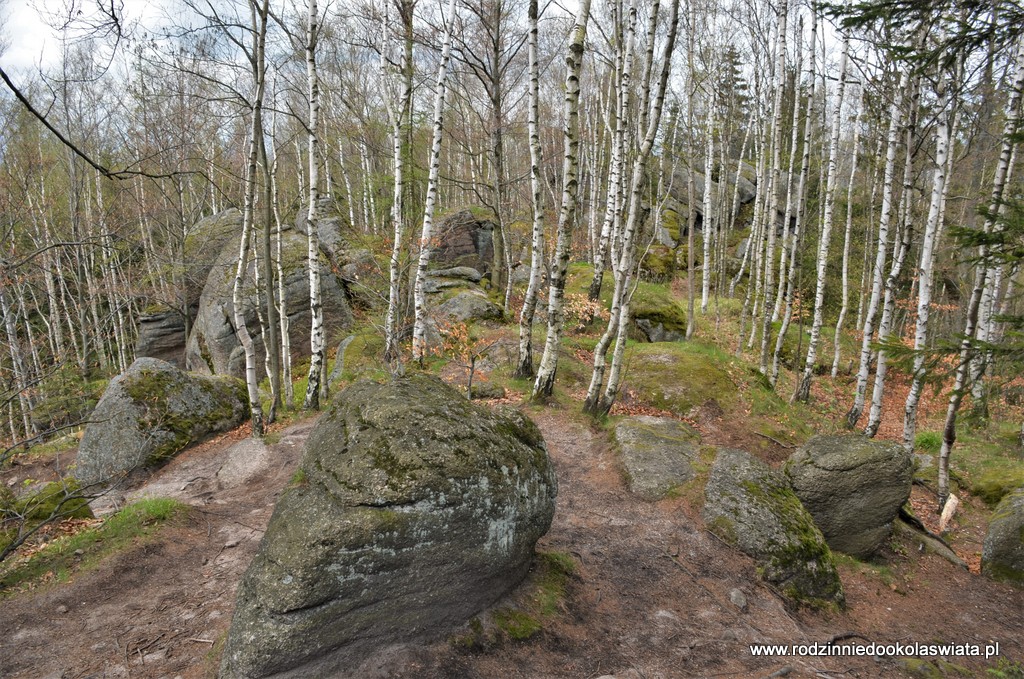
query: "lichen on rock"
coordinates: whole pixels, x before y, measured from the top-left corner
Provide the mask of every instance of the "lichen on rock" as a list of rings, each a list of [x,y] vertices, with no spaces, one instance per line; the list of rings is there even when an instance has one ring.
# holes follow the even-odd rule
[[[833,557],[821,533],[788,484],[785,477],[745,452],[731,449],[721,449],[716,458],[705,491],[704,521],[710,530],[755,559],[760,577],[775,586],[791,601],[816,606],[843,605],[844,595]]]
[[[234,378],[224,376],[212,377],[186,373],[159,359],[139,358],[121,375],[113,379],[90,417],[79,448],[75,477],[84,485],[111,483],[137,468],[159,464],[207,434],[234,428],[248,416],[248,400],[244,383]]]
[[[300,466],[301,482],[292,484],[278,503],[259,550],[240,584],[237,604],[222,663],[222,677],[303,676],[349,676],[370,653],[387,645],[439,637],[491,604],[527,575],[536,541],[550,527],[557,485],[540,432],[528,418],[511,409],[492,411],[466,401],[463,395],[434,378],[418,375],[384,384],[358,383],[338,395],[311,433]]]

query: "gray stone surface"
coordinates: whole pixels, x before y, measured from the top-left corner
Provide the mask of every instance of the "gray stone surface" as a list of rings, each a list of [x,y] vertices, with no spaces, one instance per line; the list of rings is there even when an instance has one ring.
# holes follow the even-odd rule
[[[179,368],[184,368],[184,353],[186,342],[184,319],[178,311],[164,310],[140,315],[138,322],[138,336],[135,352],[136,357],[149,357],[163,360]]]
[[[137,319],[138,337],[135,352],[136,357],[152,357],[167,361],[180,368],[185,367],[186,329],[183,313],[188,313],[190,322],[195,317],[201,293],[219,253],[227,244],[237,242],[241,229],[241,213],[236,209],[232,208],[202,219],[189,228],[185,238],[183,255],[180,262],[173,263],[174,270],[160,272],[163,276],[180,282],[180,288],[175,291],[176,299],[166,300],[154,305]]]
[[[233,288],[238,246],[232,243],[224,247],[210,273],[200,298],[199,309],[186,349],[186,366],[189,370],[209,374],[225,374],[243,378],[245,366],[244,352],[235,332]],[[292,228],[282,234],[285,286],[293,359],[310,355],[310,317],[306,237]],[[351,325],[352,317],[345,289],[324,260],[320,266],[325,331],[328,342],[340,330]],[[257,369],[260,376],[264,374],[264,345],[257,313],[257,292],[252,282],[255,265],[254,260],[250,265],[249,283],[244,290],[243,312],[257,351]]]
[[[487,218],[479,218],[467,209],[452,213],[437,222],[437,236],[438,246],[432,254],[431,260],[435,265],[452,267],[459,266],[471,267],[485,274],[490,271],[494,254],[492,235],[495,224]]]
[[[674,488],[692,479],[695,475],[692,464],[698,453],[699,434],[685,423],[669,418],[639,416],[624,419],[615,426],[613,437],[619,449],[626,473],[630,491],[646,500],[653,501],[661,499]]]
[[[486,294],[478,290],[463,291],[438,306],[434,313],[436,318],[450,322],[462,322],[474,320],[496,320],[502,318],[502,309],[487,298]]]
[[[982,572],[989,577],[1010,582],[1024,587],[1024,488],[1020,488],[1003,497],[992,516],[984,542],[982,556]]]
[[[815,605],[843,603],[844,595],[832,555],[821,533],[788,484],[784,476],[745,452],[731,449],[721,449],[716,457],[705,491],[704,520],[708,528],[756,560],[760,577],[775,586],[790,600]]]
[[[258,552],[239,586],[236,609],[222,661],[221,677],[347,677],[375,650],[413,641],[441,637],[503,595],[524,577],[531,564],[535,542],[550,526],[558,486],[539,429],[514,409],[494,411],[472,404],[463,395],[434,378],[418,375],[381,385],[361,382],[340,393],[310,434],[298,473],[277,505]]]
[[[666,329],[664,322],[660,321],[652,321],[651,319],[638,317],[634,322],[636,326],[649,342],[677,342],[685,340],[685,332],[680,330]]]
[[[912,457],[900,444],[869,439],[859,434],[815,436],[794,453],[786,463],[785,470],[797,495],[810,513],[832,549],[860,558],[870,557],[891,536],[892,524],[902,506],[910,497],[913,469]]]
[[[248,415],[248,402],[244,382],[230,377],[211,377],[186,373],[163,361],[152,358],[139,358],[125,372],[112,380],[89,420],[80,444],[75,475],[83,485],[114,483],[123,475],[141,467],[158,464],[209,433],[228,430],[240,424]]]
[[[482,274],[477,270],[471,267],[465,266],[454,267],[430,271],[426,274],[432,278],[448,278],[465,280],[475,283],[479,283],[482,279]]]

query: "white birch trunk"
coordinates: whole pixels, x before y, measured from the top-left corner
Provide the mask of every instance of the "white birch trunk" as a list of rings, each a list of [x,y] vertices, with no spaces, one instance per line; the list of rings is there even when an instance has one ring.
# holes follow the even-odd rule
[[[948,406],[938,467],[938,504],[940,511],[949,497],[949,457],[956,439],[956,419],[968,379],[973,348],[972,338],[976,329],[982,292],[985,284],[986,272],[984,261],[988,249],[983,247],[977,268],[976,281],[969,304],[964,338],[960,346],[959,362],[953,389]],[[1008,104],[1001,151],[993,180],[993,187],[988,216],[983,224],[983,232],[988,233],[1000,227],[993,217],[1002,208],[1007,176],[1010,171],[1010,163],[1016,147],[1014,136],[1021,122],[1021,94],[1024,87],[1024,40],[1018,38],[1013,79]]]
[[[318,215],[319,189],[319,143],[318,131],[320,107],[319,78],[316,60],[316,52],[319,35],[317,0],[308,0],[307,31],[305,52],[307,71],[307,91],[309,111],[308,128],[309,189],[307,211],[307,225],[308,245],[307,256],[310,296],[311,322],[311,360],[303,408],[309,410],[319,409],[321,396],[327,385],[322,383],[325,377],[325,345],[319,260]]]
[[[531,396],[534,400],[552,395],[555,380],[564,314],[563,303],[565,282],[570,254],[571,222],[576,210],[578,187],[578,160],[579,154],[578,119],[580,88],[580,77],[587,26],[590,14],[591,0],[581,0],[566,53],[566,70],[564,112],[565,118],[562,198],[558,221],[556,243],[548,296],[548,319],[545,346]]]
[[[520,335],[518,359],[514,377],[527,378],[534,376],[532,340],[532,330],[541,278],[541,271],[543,256],[543,218],[541,164],[542,160],[538,123],[539,111],[538,15],[538,0],[530,0],[528,11],[528,57],[529,63],[528,124],[531,166],[530,170],[532,225],[530,276],[520,317]]]
[[[863,94],[863,89],[861,89],[861,98],[858,102],[854,122],[854,132],[852,156],[847,198],[846,221],[843,244],[841,306],[835,329],[834,340],[834,353],[831,375],[834,380],[838,374],[841,355],[841,335],[849,305],[849,265],[853,216],[853,203],[855,182],[859,155],[860,133],[860,116]]]
[[[902,101],[910,82],[909,71],[905,71],[902,75],[896,96],[891,106],[889,127],[887,135],[886,158],[883,174],[882,200],[877,237],[877,247],[872,272],[872,285],[871,294],[864,317],[859,365],[857,377],[854,401],[846,417],[847,428],[854,428],[862,415],[865,402],[871,359],[871,343],[875,327],[875,320],[881,298],[885,264],[888,251],[889,228],[891,219],[896,161],[896,152],[899,140],[899,130],[903,122]]]
[[[925,351],[928,339],[929,323],[934,267],[934,254],[938,246],[938,236],[944,215],[945,197],[947,182],[947,165],[950,149],[949,99],[944,75],[940,74],[940,92],[935,132],[936,148],[928,215],[926,220],[917,273],[918,283],[917,317],[915,327],[913,378],[905,405],[903,443],[908,452],[913,452],[916,432],[916,421],[919,401],[927,371],[925,359]]]
[[[837,181],[837,159],[841,126],[841,116],[846,79],[846,67],[849,48],[849,37],[844,39],[839,64],[839,77],[836,94],[836,105],[833,117],[825,191],[824,211],[817,257],[817,274],[814,313],[803,375],[793,399],[806,402],[809,396],[814,367],[817,356],[817,346],[820,338],[823,321],[823,311],[827,264],[833,219],[835,188]]]
[[[437,76],[434,107],[433,134],[424,211],[420,241],[420,250],[414,288],[414,304],[415,314],[412,345],[412,359],[423,363],[427,353],[426,332],[427,317],[425,285],[427,268],[433,248],[433,223],[440,166],[441,148],[443,129],[443,118],[446,94],[447,74],[450,58],[453,25],[455,16],[455,0],[450,0],[448,8],[449,16],[442,49],[442,57]]]

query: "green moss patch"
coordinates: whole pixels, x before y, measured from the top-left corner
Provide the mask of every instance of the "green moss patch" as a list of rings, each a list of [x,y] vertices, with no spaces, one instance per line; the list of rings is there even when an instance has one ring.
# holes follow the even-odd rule
[[[679,343],[640,344],[630,347],[627,356],[628,370],[626,380],[630,386],[646,397],[654,407],[664,409],[678,416],[686,416],[693,408],[713,399],[726,413],[739,403],[739,390],[729,371],[733,366],[733,360],[715,348],[689,342]]]

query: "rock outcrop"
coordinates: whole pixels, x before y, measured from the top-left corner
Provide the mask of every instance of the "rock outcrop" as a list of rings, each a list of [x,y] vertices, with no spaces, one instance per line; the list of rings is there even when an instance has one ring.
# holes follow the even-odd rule
[[[171,310],[154,310],[150,313],[142,313],[138,320],[138,336],[135,352],[135,356],[156,358],[167,362],[178,368],[184,368],[185,360],[186,333],[185,320],[179,312]]]
[[[186,373],[159,359],[141,358],[135,361],[126,372],[113,379],[90,417],[79,447],[75,477],[84,485],[114,483],[125,474],[141,467],[157,465],[208,434],[234,428],[248,416],[248,400],[244,383],[232,377],[212,377]]]
[[[630,491],[646,500],[655,501],[664,498],[670,491],[693,478],[695,474],[692,464],[697,457],[698,451],[699,434],[685,423],[671,418],[640,416],[623,419],[614,428],[614,439],[619,448]]]
[[[989,577],[1010,582],[1019,586],[1024,586],[1024,487],[1003,497],[991,518],[984,542],[982,556],[982,572]]]
[[[721,449],[716,457],[705,492],[704,520],[709,529],[757,561],[759,575],[777,588],[792,601],[814,605],[843,604],[844,595],[832,555],[821,533],[788,484],[784,476],[742,450]]]
[[[465,209],[453,213],[438,221],[436,230],[438,245],[431,255],[432,266],[440,267],[471,267],[485,274],[490,271],[494,254],[492,234],[495,224],[491,220],[475,216],[472,211]]]
[[[832,549],[860,558],[870,557],[890,536],[893,522],[902,506],[910,497],[913,471],[913,457],[899,444],[874,440],[856,434],[812,437],[790,457],[785,468],[796,494],[810,513]]]
[[[359,666],[374,650],[442,635],[492,603],[522,579],[531,565],[535,541],[546,532],[553,517],[556,481],[540,432],[530,420],[512,409],[494,412],[476,405],[437,379],[419,375],[385,384],[358,383],[339,394],[311,433],[297,474],[276,507],[260,547],[239,587],[237,605],[221,665],[221,677],[309,676],[356,676]]]
[[[138,336],[135,352],[135,357],[151,357],[166,361],[179,368],[185,368],[186,322],[184,314],[188,314],[189,326],[196,315],[201,294],[218,254],[230,243],[236,242],[241,231],[241,214],[237,209],[231,208],[215,215],[204,218],[194,224],[186,235],[182,260],[177,266],[178,270],[168,277],[181,281],[180,299],[174,300],[176,308],[172,309],[162,304],[155,305],[138,318]]]
[[[224,247],[210,273],[200,298],[199,310],[186,348],[186,367],[192,371],[208,374],[224,374],[244,378],[245,361],[244,352],[236,334],[234,317],[233,288],[238,246],[232,243]],[[285,289],[293,355],[296,359],[309,353],[310,313],[306,237],[293,228],[282,233],[283,266]],[[324,260],[320,264],[322,298],[326,337],[330,341],[337,332],[351,324],[352,317],[345,289]],[[243,313],[257,350],[257,363],[261,375],[265,349],[257,313],[258,297],[255,286],[250,283],[244,288]],[[249,281],[253,281],[255,262],[250,262]]]

